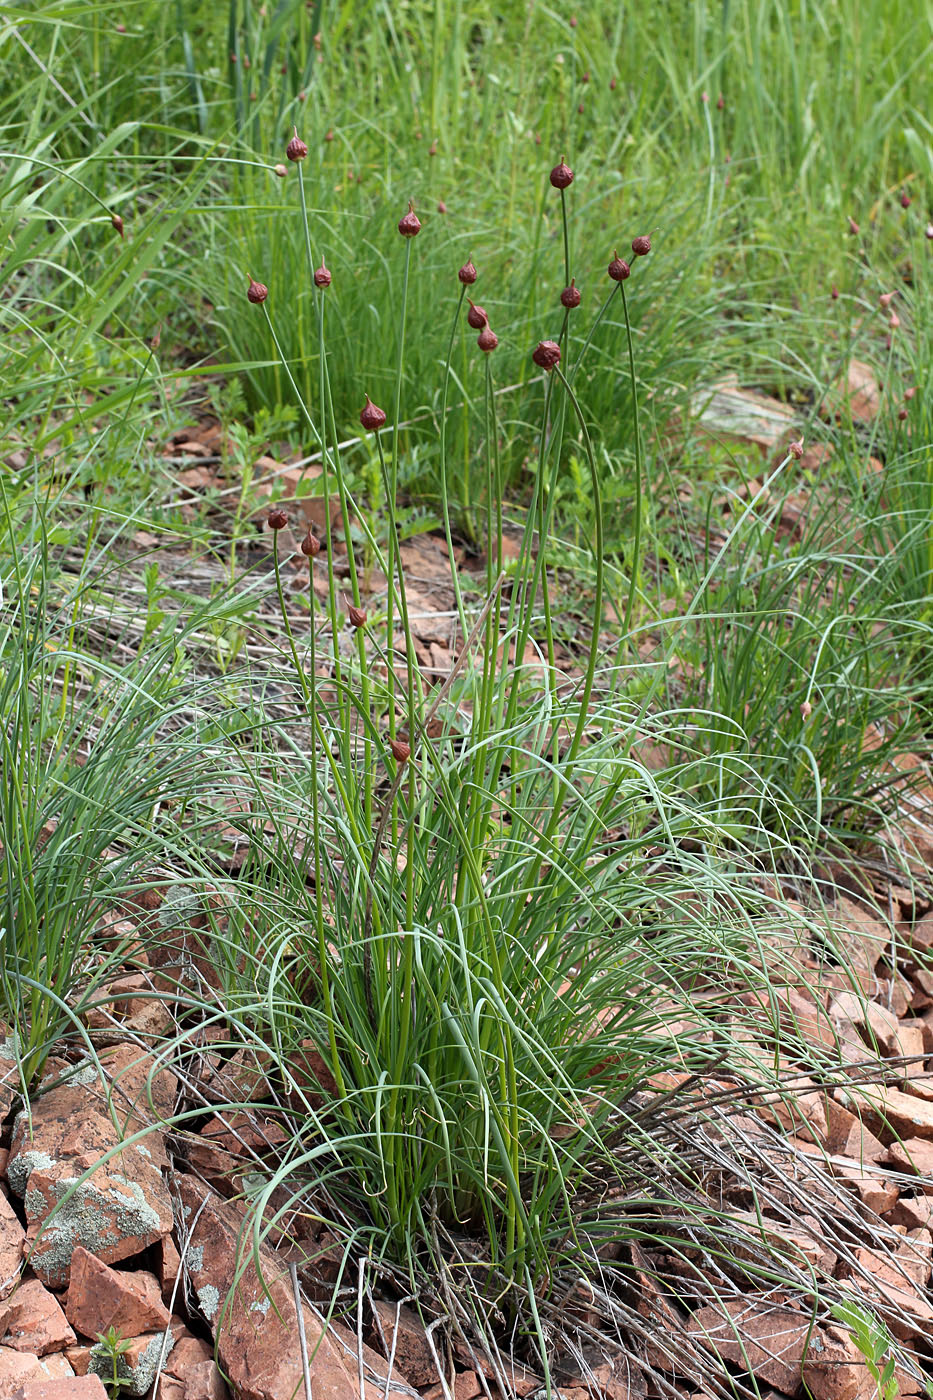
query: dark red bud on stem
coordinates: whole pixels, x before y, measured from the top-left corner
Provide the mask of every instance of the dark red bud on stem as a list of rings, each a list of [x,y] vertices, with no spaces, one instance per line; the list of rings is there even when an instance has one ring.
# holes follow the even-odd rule
[[[421,223],[414,211],[413,202],[409,201],[408,211],[399,222],[398,227],[399,233],[404,237],[415,237],[421,231]]]
[[[286,154],[288,159],[293,162],[299,162],[305,159],[308,153],[308,148],[305,142],[298,136],[296,127],[293,127],[293,136],[286,146]]]
[[[266,285],[256,281],[250,276],[249,285],[247,291],[247,299],[253,304],[261,304],[265,302],[268,296],[268,289]]]
[[[386,423],[386,415],[384,411],[372,402],[367,393],[364,407],[360,414],[360,422],[366,431],[377,431]]]
[[[458,271],[458,278],[463,285],[471,285],[475,283],[477,279],[477,271],[470,258]]]
[[[479,348],[485,353],[489,353],[497,348],[498,342],[498,338],[488,325],[483,328],[478,337],[477,343]]]
[[[122,240],[124,238],[124,222],[122,218],[119,214],[113,214],[111,218],[112,227],[117,231]]]
[[[574,181],[574,172],[566,163],[562,155],[560,163],[551,170],[549,178],[552,186],[558,189],[566,189]]]
[[[473,303],[469,298],[469,309],[467,316],[467,320],[469,325],[474,329],[479,330],[488,325],[488,315],[482,307]]]
[[[350,625],[355,629],[359,630],[364,626],[367,619],[367,611],[352,604],[348,605],[347,614]]]
[[[561,359],[561,351],[559,345],[553,341],[541,341],[532,353],[533,362],[543,369],[549,371],[559,364]]]
[[[411,755],[411,750],[409,745],[405,741],[398,739],[389,739],[389,748],[394,758],[399,764],[403,764],[408,761]]]
[[[324,288],[330,286],[332,281],[332,277],[331,273],[326,267],[322,258],[322,265],[314,271],[314,283],[319,288]]]
[[[301,542],[300,547],[302,554],[311,559],[316,558],[321,551],[322,545],[320,539],[317,538],[309,528],[305,537]]]
[[[267,520],[268,528],[273,531],[277,531],[283,529],[288,523],[288,518],[286,512],[280,508],[274,508],[268,513]]]
[[[633,253],[637,256],[645,256],[651,252],[651,242],[649,236],[638,236],[632,240],[632,247]]]
[[[563,306],[568,309],[573,309],[578,307],[581,302],[581,294],[575,285],[575,279],[572,279],[570,286],[566,287],[561,293],[560,300]]]
[[[630,267],[626,261],[620,258],[616,252],[613,259],[608,266],[608,275],[613,281],[621,282],[627,279],[631,273]]]

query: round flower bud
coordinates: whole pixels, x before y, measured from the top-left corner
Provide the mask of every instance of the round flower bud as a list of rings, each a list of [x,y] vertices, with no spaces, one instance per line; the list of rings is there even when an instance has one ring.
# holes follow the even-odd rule
[[[488,325],[483,328],[478,337],[477,343],[479,348],[485,353],[489,353],[497,347],[498,343],[498,338]]]
[[[831,288],[831,291],[830,295],[833,300],[837,300],[840,295],[839,289],[837,285],[833,284]]]
[[[310,528],[309,528],[305,537],[301,542],[300,547],[301,553],[307,557],[312,559],[316,558],[321,551],[322,545],[320,539],[314,535]]]
[[[398,227],[399,233],[404,237],[414,237],[421,231],[421,223],[414,211],[413,203],[409,200],[409,206],[408,211],[399,222]]]
[[[548,371],[554,368],[561,361],[561,351],[559,345],[553,341],[541,341],[532,353],[532,358],[535,364]]]
[[[366,610],[350,604],[347,609],[347,614],[350,624],[353,628],[358,630],[364,626],[367,618]]]
[[[404,741],[399,739],[389,739],[389,748],[393,756],[398,763],[403,765],[410,758],[411,752],[410,746]]]
[[[560,300],[563,306],[569,310],[579,307],[581,300],[581,294],[575,285],[575,279],[572,279],[570,286],[564,288],[561,294]]]
[[[574,173],[571,168],[567,165],[562,157],[560,163],[551,170],[549,178],[553,187],[563,190],[567,188],[574,180]]]
[[[475,283],[477,279],[477,272],[475,267],[472,262],[471,258],[458,270],[458,278],[463,285],[471,285]]]
[[[916,386],[911,386],[904,391],[904,401],[910,401],[915,397],[917,390]]]
[[[651,242],[649,236],[638,236],[632,240],[632,247],[633,253],[637,256],[644,256],[651,252]]]
[[[892,311],[888,323],[892,329],[896,329],[901,325],[900,319],[896,312]]]
[[[267,286],[250,278],[249,285],[247,291],[247,299],[253,304],[261,304],[265,302],[268,296],[268,290]]]
[[[897,417],[901,421],[905,421],[908,417],[908,411],[906,407],[901,407],[898,411]]]
[[[269,511],[267,518],[267,524],[269,529],[273,531],[278,531],[285,527],[289,521],[286,513],[283,509],[276,507]]]
[[[279,178],[285,178],[287,175],[287,167],[283,164],[279,163],[274,166],[274,174]]]
[[[364,407],[360,414],[360,422],[366,431],[377,431],[386,423],[386,415],[384,411],[372,402],[367,393]]]
[[[473,303],[469,298],[469,309],[467,316],[467,320],[469,325],[474,329],[479,330],[488,325],[488,316],[484,309],[480,306]]]
[[[881,293],[879,297],[879,303],[882,308],[887,309],[891,304],[895,297],[896,293],[892,292]]]
[[[613,281],[621,282],[627,279],[631,273],[630,265],[623,259],[619,258],[616,251],[613,259],[608,266],[608,275]]]
[[[299,162],[305,159],[308,153],[308,148],[306,144],[297,134],[297,127],[293,127],[293,136],[286,146],[286,154],[288,159],[293,162]]]
[[[313,275],[314,284],[319,288],[324,288],[330,286],[332,281],[332,277],[331,272],[326,268],[322,258],[322,263],[320,267],[316,269]]]
[[[124,222],[122,218],[119,214],[113,214],[111,218],[112,227],[116,230],[121,238],[121,240],[124,239]]]
[[[437,210],[438,213],[443,215],[447,213],[447,206],[441,199],[438,203]]]
[[[858,235],[860,231],[860,225],[849,215],[848,222],[849,230],[852,235]]]
[[[788,450],[790,455],[799,461],[804,455],[804,445],[802,440],[792,441],[789,445]]]
[[[901,195],[900,200],[901,206],[905,209],[909,208],[912,201],[910,196],[905,190]]]
[[[807,719],[812,712],[812,703],[805,699],[800,706],[800,712],[803,719]]]

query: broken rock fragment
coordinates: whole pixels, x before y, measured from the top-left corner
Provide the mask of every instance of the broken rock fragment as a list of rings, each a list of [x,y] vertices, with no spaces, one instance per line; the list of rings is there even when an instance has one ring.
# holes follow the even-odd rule
[[[94,1338],[112,1326],[123,1336],[135,1336],[167,1328],[171,1315],[162,1300],[159,1282],[153,1274],[142,1270],[127,1272],[115,1270],[79,1245],[73,1250],[69,1287],[66,1304],[66,1316],[76,1331],[88,1338]]]
[[[108,1263],[132,1256],[172,1230],[171,1202],[160,1169],[166,1158],[161,1133],[155,1129],[140,1140],[118,1151],[123,1140],[172,1108],[173,1076],[151,1075],[155,1063],[132,1046],[116,1047],[104,1064],[104,1082],[92,1061],[76,1067],[55,1065],[27,1111],[21,1112],[15,1120],[7,1176],[11,1189],[23,1198],[28,1226],[25,1243],[29,1263],[44,1283],[59,1288],[67,1283],[73,1248],[79,1244]]]

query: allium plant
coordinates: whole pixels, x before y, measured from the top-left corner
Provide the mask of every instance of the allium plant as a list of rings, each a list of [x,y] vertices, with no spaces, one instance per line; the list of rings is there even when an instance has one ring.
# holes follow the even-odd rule
[[[315,276],[300,162],[299,197],[308,248],[307,275],[318,305],[320,385],[317,404],[300,406],[321,447],[324,489],[340,496],[349,598],[344,605],[334,572],[334,531],[326,524],[327,602],[322,610],[313,587],[314,551],[303,549],[309,571],[308,620],[300,632],[274,556],[283,623],[308,723],[302,744],[292,734],[294,815],[261,859],[288,888],[287,912],[273,916],[267,891],[250,916],[258,955],[248,977],[267,981],[259,999],[230,971],[231,1005],[239,987],[307,1117],[290,1159],[256,1205],[266,1205],[275,1186],[317,1175],[342,1218],[419,1284],[427,1257],[456,1250],[454,1236],[465,1231],[481,1241],[481,1255],[498,1274],[508,1312],[548,1286],[555,1250],[572,1250],[578,1223],[574,1198],[624,1120],[624,1100],[647,1075],[675,1058],[678,1066],[704,1063],[709,1050],[687,1031],[674,1048],[664,1029],[700,956],[708,966],[718,953],[686,919],[664,935],[664,957],[629,912],[644,849],[639,834],[657,799],[649,778],[625,757],[627,719],[609,669],[600,673],[604,580],[599,480],[584,411],[575,395],[567,362],[568,301],[556,338],[527,349],[543,372],[538,471],[514,573],[506,586],[492,332],[485,313],[470,302],[467,325],[479,331],[485,409],[487,550],[484,602],[470,607],[455,566],[447,490],[446,404],[466,295],[479,275],[471,261],[450,276],[458,290],[447,346],[440,425],[440,487],[460,636],[448,677],[429,691],[417,664],[395,521],[408,289],[416,230],[402,218],[404,273],[396,354],[396,393],[390,413],[366,398],[359,420],[379,461],[385,489],[386,548],[347,494],[329,386],[323,291]],[[561,671],[551,616],[553,486],[562,464],[568,415],[589,467],[596,525],[592,614],[577,678]],[[383,574],[384,590],[365,608],[359,591],[351,510]],[[312,1093],[288,1071],[297,1047],[311,1041],[321,1059]],[[573,174],[557,166],[564,225],[566,286],[573,289],[566,195]],[[257,318],[257,354],[264,321],[276,346],[274,276]],[[297,857],[286,835],[296,825],[311,832],[311,850]]]

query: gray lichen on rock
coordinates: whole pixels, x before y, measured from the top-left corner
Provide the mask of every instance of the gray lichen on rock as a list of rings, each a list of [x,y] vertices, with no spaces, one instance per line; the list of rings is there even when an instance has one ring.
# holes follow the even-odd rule
[[[216,1285],[206,1284],[197,1289],[198,1302],[202,1312],[209,1322],[213,1320],[217,1314],[220,1304],[220,1295]]]
[[[47,1153],[37,1150],[29,1150],[17,1153],[10,1161],[7,1168],[7,1180],[12,1190],[22,1198],[25,1194],[29,1177],[34,1169],[51,1169],[54,1165],[54,1160]],[[23,1114],[17,1117],[17,1126]]]

